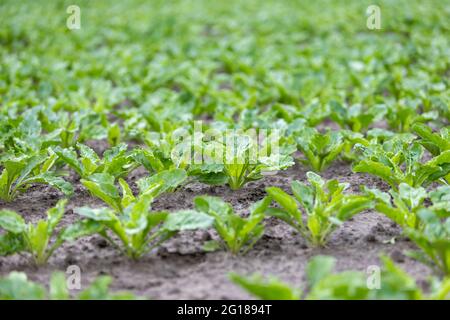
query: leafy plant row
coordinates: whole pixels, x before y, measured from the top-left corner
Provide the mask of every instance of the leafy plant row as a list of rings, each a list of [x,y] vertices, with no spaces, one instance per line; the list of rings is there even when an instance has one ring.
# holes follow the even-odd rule
[[[385,130],[370,130],[365,134],[347,130],[321,132],[307,125],[302,117],[285,126],[283,135],[270,135],[262,145],[255,144],[250,135],[238,130],[233,133],[233,149],[222,154],[211,153],[210,149],[229,150],[220,140],[183,141],[181,152],[174,139],[146,139],[146,147],[129,148],[126,144],[110,139],[114,146],[99,156],[93,149],[77,140],[67,144],[63,133],[42,135],[32,126],[43,123],[38,111],[31,111],[19,125],[16,132],[22,137],[9,137],[3,140],[8,149],[1,157],[0,198],[12,202],[16,196],[38,182],[60,189],[67,197],[73,193],[73,186],[63,178],[65,168],[70,168],[88,191],[108,206],[97,208],[82,207],[74,210],[81,218],[70,226],[59,227],[67,200],[60,201],[55,208],[49,209],[47,218],[34,223],[26,223],[21,216],[10,210],[0,210],[0,227],[4,230],[0,237],[0,255],[28,252],[36,265],[43,265],[64,242],[95,234],[100,235],[119,251],[133,259],[139,259],[181,231],[214,227],[220,239],[204,243],[204,250],[211,251],[223,248],[234,254],[246,254],[264,234],[264,217],[275,217],[288,224],[311,246],[325,246],[331,235],[341,224],[365,210],[375,210],[385,215],[403,228],[404,234],[417,244],[419,251],[406,253],[434,269],[439,274],[450,275],[449,177],[450,165],[449,132],[447,127],[435,133],[427,125],[417,122],[412,125],[413,133],[395,134]],[[285,169],[294,164],[293,154],[297,150],[304,156],[298,160],[316,172],[322,171],[338,158],[353,162],[353,171],[373,175],[385,181],[392,188],[388,193],[362,186],[360,194],[346,193],[349,185],[335,180],[326,181],[312,171],[307,173],[308,183],[294,181],[289,192],[276,187],[266,187],[267,196],[248,209],[249,213],[245,219],[235,212],[232,207],[219,198],[208,196],[197,197],[194,202],[195,209],[176,212],[152,211],[151,205],[155,198],[193,181],[211,184],[227,184],[233,189],[242,188],[246,182],[262,178],[266,171]],[[139,193],[135,195],[125,179],[134,170],[142,166],[150,174],[137,182]],[[183,153],[192,149],[201,151],[217,163],[192,164]],[[266,157],[252,163],[251,153],[254,149],[267,153]],[[428,192],[424,187],[438,182],[443,185]],[[277,143],[279,154],[271,153],[270,147],[273,142]],[[27,133],[20,127],[25,124],[32,128]]]
[[[423,187],[415,188],[403,183],[399,186],[399,191],[391,190],[390,194],[364,187],[359,195],[346,193],[348,185],[334,180],[324,181],[318,174],[307,172],[308,184],[297,181],[292,182],[292,196],[277,187],[268,187],[266,197],[252,206],[246,219],[234,212],[231,206],[219,198],[210,196],[200,196],[195,199],[195,209],[169,212],[151,210],[151,202],[164,192],[172,190],[184,182],[187,174],[181,169],[172,169],[138,181],[140,192],[136,197],[125,180],[119,180],[121,191],[117,189],[112,176],[105,174],[97,174],[92,178],[83,182],[93,195],[104,201],[107,207],[94,208],[84,207],[74,209],[80,216],[80,220],[54,233],[64,213],[65,200],[60,201],[57,206],[48,211],[47,218],[34,224],[26,223],[21,216],[10,210],[0,210],[0,227],[6,231],[0,238],[0,254],[6,255],[22,252],[29,252],[37,265],[46,263],[54,251],[66,241],[72,241],[80,237],[97,234],[106,239],[113,246],[135,260],[175,235],[180,231],[214,227],[221,240],[205,243],[205,250],[213,250],[224,247],[234,254],[243,254],[252,248],[264,232],[264,217],[271,216],[280,219],[293,228],[312,246],[324,246],[333,232],[344,222],[364,210],[373,209],[385,215],[403,228],[404,232],[422,251],[409,254],[443,274],[449,275],[450,243],[450,227],[449,210],[450,188],[444,185],[428,193]],[[425,201],[432,203],[426,207]]]
[[[242,188],[246,182],[261,179],[267,172],[287,169],[294,164],[293,152],[300,151],[303,157],[297,159],[316,172],[322,171],[339,158],[353,162],[353,172],[367,173],[379,177],[396,190],[402,182],[414,187],[426,186],[434,182],[448,184],[450,176],[450,142],[449,129],[445,127],[438,132],[434,132],[426,125],[416,122],[412,127],[415,133],[394,134],[388,131],[378,129],[364,135],[348,131],[333,131],[321,132],[314,128],[305,126],[304,119],[296,119],[281,132],[272,130],[264,141],[259,141],[245,131],[235,130],[231,136],[216,140],[208,141],[208,135],[200,132],[200,138],[195,138],[195,133],[187,131],[182,133],[189,136],[182,141],[178,141],[172,136],[158,136],[147,139],[147,147],[136,147],[131,149],[123,142],[105,151],[101,157],[91,148],[77,141],[72,147],[65,147],[60,133],[41,135],[41,120],[39,120],[39,109],[24,116],[8,134],[0,137],[0,151],[3,143],[4,149],[0,157],[0,199],[8,202],[14,200],[18,195],[34,184],[46,184],[58,189],[66,195],[71,195],[74,191],[72,185],[64,179],[61,170],[65,167],[71,168],[82,180],[95,179],[96,174],[107,174],[115,178],[124,178],[132,171],[142,166],[151,174],[175,168],[184,169],[190,181],[197,180],[203,183],[216,185],[227,184],[233,189]],[[201,156],[200,162],[196,162],[192,154]]]

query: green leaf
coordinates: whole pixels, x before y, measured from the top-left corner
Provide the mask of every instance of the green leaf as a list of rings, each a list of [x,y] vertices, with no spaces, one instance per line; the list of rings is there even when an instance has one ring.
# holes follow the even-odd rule
[[[434,155],[438,155],[438,153],[446,150],[450,150],[450,141],[447,139],[436,133],[433,133],[431,129],[426,125],[422,123],[415,123],[412,127],[413,131],[423,139],[420,142]]]
[[[26,243],[22,234],[16,234],[11,232],[7,232],[7,233],[0,235],[0,256],[5,256],[14,254],[22,251],[26,249]]]
[[[47,211],[47,216],[49,231],[50,233],[54,229],[61,219],[64,214],[65,210],[65,206],[67,203],[67,199],[59,200],[55,207],[52,208]]]
[[[0,199],[2,199],[6,201],[8,201],[10,196],[10,190],[11,186],[7,169],[5,168],[0,176]]]
[[[266,214],[269,216],[271,216],[279,219],[285,222],[291,226],[295,228],[297,228],[296,220],[287,212],[281,209],[277,208],[269,208],[266,210]]]
[[[15,182],[16,186],[20,186],[25,179],[30,175],[33,170],[46,160],[46,155],[42,154],[41,154],[30,157],[31,158],[27,159],[26,164],[22,169],[19,176]],[[11,170],[7,168],[5,163],[5,166],[8,170],[11,174]]]
[[[79,143],[77,143],[77,148],[79,149],[81,158],[89,160],[90,164],[93,166],[99,162],[101,160],[100,159],[96,152],[91,148],[83,144]]]
[[[335,265],[335,258],[328,256],[316,256],[309,261],[306,267],[306,272],[308,283],[311,287],[317,284],[321,280],[327,276],[332,273]]]
[[[313,210],[314,202],[314,194],[312,189],[299,181],[293,181],[291,184],[292,191],[297,200],[298,200],[307,211],[307,212],[311,212]]]
[[[27,235],[28,249],[32,252],[36,265],[42,265],[47,261],[46,250],[49,243],[50,238],[52,234],[48,232],[48,221],[41,220],[35,225],[29,225],[28,228]]]
[[[67,286],[65,274],[62,272],[56,272],[51,275],[49,293],[51,301],[52,300],[67,300],[70,298]]]
[[[380,256],[383,263],[383,269],[380,276],[382,282],[380,288],[377,290],[372,290],[375,299],[394,300],[419,300],[423,299],[421,290],[417,287],[415,279],[410,276],[400,268],[394,264],[392,260],[385,256]]]
[[[0,227],[6,230],[15,234],[23,233],[26,229],[26,224],[24,220],[21,216],[14,212],[10,210],[1,210],[0,213]]]
[[[341,273],[328,275],[317,282],[311,289],[306,299],[311,300],[364,300],[368,298],[369,292],[366,282],[366,278],[362,273],[351,271],[347,271]]]
[[[0,279],[0,300],[42,300],[46,298],[45,290],[42,286],[29,281],[28,280],[26,274],[21,272],[12,272],[5,278]]]
[[[224,219],[230,214],[232,213],[232,207],[228,203],[224,202],[221,198],[209,196],[199,196],[194,199],[195,206],[197,210],[207,213],[213,213]]]
[[[221,173],[206,173],[198,175],[198,181],[209,185],[222,185],[228,182],[228,177],[225,173],[219,172]]]
[[[79,162],[77,154],[73,149],[63,149],[59,147],[54,150],[57,155],[61,159],[74,170],[76,171],[78,175],[83,176],[84,174],[84,169],[81,163]]]
[[[121,137],[121,133],[120,126],[116,123],[109,127],[108,132],[108,143],[112,146],[116,146],[119,142],[120,144]]]
[[[203,229],[211,227],[214,221],[214,218],[204,213],[198,211],[192,210],[184,210],[169,214],[165,221],[163,228],[172,231],[192,230],[199,229]]]
[[[314,186],[319,189],[322,189],[325,184],[324,180],[317,174],[313,172],[310,171],[306,173],[306,174],[308,181]]]
[[[156,197],[164,192],[168,192],[172,191],[182,183],[186,180],[187,176],[186,171],[179,169],[170,169],[158,173],[150,177],[139,180],[138,184],[141,194],[145,194],[150,192]],[[155,185],[157,185],[160,184],[161,186],[155,193]]]
[[[267,280],[263,279],[261,275],[255,274],[250,277],[244,277],[239,275],[235,273],[231,273],[230,276],[231,281],[242,287],[252,295],[260,299],[267,300],[299,300],[301,296],[300,290],[293,289],[286,284],[280,281],[275,278],[271,278]]]
[[[112,210],[108,208],[97,208],[95,209],[87,207],[79,207],[81,208],[76,208],[74,211],[78,214],[84,217],[91,219],[95,221],[103,222],[107,222],[112,221],[117,219]]]
[[[88,288],[84,290],[78,295],[78,299],[83,300],[106,300],[110,299],[109,291],[109,287],[112,281],[112,278],[108,276],[103,276],[94,280],[94,281]]]
[[[368,173],[379,177],[384,180],[392,187],[396,189],[398,180],[395,177],[395,175],[389,167],[381,163],[369,160],[363,160],[357,164],[353,167],[353,171],[357,173]]]
[[[81,179],[82,184],[95,196],[99,198],[109,205],[114,209],[120,212],[122,211],[121,198],[117,189],[114,183],[115,180],[113,176],[105,173],[101,173],[97,174],[94,174],[89,177],[89,180]]]
[[[250,214],[253,215],[263,215],[266,211],[269,205],[271,204],[272,200],[270,197],[266,197],[259,201],[258,201],[251,205],[250,210]]]
[[[122,207],[126,207],[130,205],[132,202],[136,200],[136,199],[131,189],[127,183],[126,182],[126,181],[120,178],[119,181],[119,183],[122,189],[122,202],[121,200]]]
[[[60,234],[58,238],[64,241],[73,241],[79,238],[94,234],[99,233],[103,230],[103,226],[94,219],[92,220],[86,220],[78,221],[65,228]],[[109,221],[107,220],[100,220],[103,221]],[[86,215],[79,213],[84,216]]]
[[[49,185],[59,190],[64,193],[64,195],[68,196],[72,195],[74,190],[72,185],[68,182],[63,179],[63,178],[55,176],[53,173],[43,173],[27,180],[27,183],[44,183]]]
[[[425,189],[421,187],[417,188],[414,188],[404,183],[401,183],[399,187],[399,194],[402,199],[406,200],[410,208],[416,208],[423,203],[424,199],[427,198],[427,193]]]
[[[271,197],[284,209],[292,216],[297,220],[301,220],[301,214],[297,207],[297,204],[295,200],[285,192],[281,189],[277,187],[269,187],[265,189],[267,190],[266,191],[269,195]]]
[[[208,241],[207,241],[203,244],[202,249],[206,252],[213,252],[218,250],[221,248],[221,244],[220,241],[212,240]]]

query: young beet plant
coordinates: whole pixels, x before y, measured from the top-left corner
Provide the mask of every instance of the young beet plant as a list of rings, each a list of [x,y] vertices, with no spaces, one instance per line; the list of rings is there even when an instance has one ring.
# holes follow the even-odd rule
[[[411,126],[415,123],[422,123],[438,119],[439,114],[437,110],[434,110],[426,112],[422,111],[418,102],[409,101],[409,100],[400,99],[397,104],[389,105],[388,107],[386,116],[388,124],[390,128],[397,132],[408,132],[411,130]]]
[[[330,101],[330,112],[331,110],[330,118],[335,122],[343,129],[348,129],[357,132],[365,131],[373,122],[378,120],[382,118],[386,113],[387,109],[384,105],[376,105],[366,110],[361,104],[357,104],[350,106],[345,106],[335,101]]]
[[[250,250],[263,234],[264,230],[263,220],[265,211],[270,204],[271,199],[267,198],[255,203],[250,209],[250,213],[248,217],[244,218],[233,212],[231,205],[227,204],[219,198],[208,196],[195,197],[195,204],[196,210],[206,213],[214,219],[214,227],[221,238],[226,248],[233,254],[244,254]],[[206,249],[212,249],[221,245],[213,241],[205,244]]]
[[[294,198],[279,188],[275,187],[265,188],[268,194],[281,208],[272,207],[267,210],[268,215],[273,216],[282,220],[294,228],[311,244],[315,246],[322,246],[326,244],[331,233],[341,224],[356,214],[362,211],[373,207],[373,202],[369,196],[345,194],[344,192],[348,185],[344,183],[340,183],[336,180],[330,180],[326,182],[318,175],[312,172],[308,172],[307,176],[310,186],[298,181],[294,181],[291,186]]]
[[[446,152],[450,151],[450,127],[443,128],[438,132],[433,132],[429,127],[421,123],[417,123],[412,126],[413,131],[420,137],[419,143],[427,149],[433,156],[437,157]],[[445,176],[447,183],[450,183],[450,173]]]
[[[380,275],[379,289],[372,290],[368,285],[367,275],[361,272],[353,271],[348,271],[337,273],[332,273],[335,263],[335,259],[328,256],[316,256],[309,261],[305,269],[308,294],[274,278],[264,279],[261,275],[255,274],[246,278],[233,272],[230,276],[231,280],[255,297],[266,300],[297,300],[301,299],[310,300],[405,300],[420,300],[424,299],[441,300],[449,300],[450,290],[450,277],[440,281],[434,279],[431,293],[425,293],[416,283],[415,279],[397,266],[388,257],[382,257],[383,265]]]
[[[165,170],[177,168],[188,170],[189,166],[192,164],[190,160],[191,150],[191,141],[189,137],[186,138],[182,133],[178,133],[184,128],[178,128],[180,129],[175,129],[169,133],[159,132],[148,132],[145,136],[144,141],[146,145],[146,148],[137,148],[133,150],[133,156],[135,160],[146,168],[150,172],[159,172]],[[186,139],[181,142],[176,139],[177,136],[182,136]]]
[[[117,212],[123,212],[124,208],[135,199],[130,187],[125,180],[119,178],[119,184],[121,188],[121,194],[115,184],[115,177],[106,173],[96,173],[98,174],[93,174],[87,179],[82,179],[81,182],[90,192],[94,196],[102,200]],[[172,191],[184,181],[186,180],[187,176],[185,171],[181,169],[172,169],[163,171],[152,176],[140,179],[137,183],[139,187],[141,195],[150,194],[155,198],[166,191]]]
[[[450,150],[445,151],[425,163],[420,163],[424,153],[423,147],[419,143],[415,142],[411,144],[402,140],[401,138],[394,138],[387,141],[381,145],[377,144],[371,144],[368,146],[357,145],[357,148],[363,150],[364,159],[352,167],[354,172],[367,173],[379,177],[390,185],[396,191],[400,183],[406,183],[413,187],[419,187],[423,185],[427,185],[444,177],[450,173]]]
[[[190,230],[206,228],[210,227],[213,221],[211,217],[205,214],[191,210],[185,210],[173,213],[161,211],[152,211],[150,206],[153,199],[152,194],[144,194],[137,198],[130,199],[128,206],[126,206],[120,214],[111,209],[106,207],[94,209],[85,207],[75,209],[77,213],[88,220],[99,224],[103,227],[97,233],[104,238],[115,247],[130,258],[137,259],[149,252],[182,230]]]
[[[55,235],[55,230],[63,216],[66,200],[60,200],[56,206],[47,212],[47,219],[38,221],[36,224],[26,223],[21,216],[14,212],[9,210],[4,210],[0,211],[0,227],[5,230],[4,234],[0,236],[0,255],[9,255],[17,253],[26,252],[30,253],[36,265],[42,265],[46,263],[56,249],[62,245],[65,241],[72,241],[80,237],[95,233],[98,229],[98,225],[93,223],[79,222],[64,228]]]
[[[120,144],[104,152],[102,160],[96,152],[86,145],[78,143],[76,146],[77,147],[77,152],[72,148],[63,149],[59,147],[55,149],[55,153],[82,178],[87,178],[93,174],[98,173],[106,173],[114,177],[120,177],[125,176],[140,165],[134,160],[132,153],[127,152],[127,145],[123,144]]]
[[[422,229],[424,225],[422,220],[418,216],[419,211],[425,209],[424,201],[428,198],[432,204],[427,208],[432,210],[442,217],[450,215],[450,186],[442,186],[428,193],[423,187],[414,188],[405,183],[401,183],[398,191],[390,189],[389,193],[382,192],[377,189],[371,189],[364,187],[363,190],[369,197],[372,197],[375,203],[375,209],[379,212],[385,215],[403,228]]]
[[[191,210],[186,210],[174,213],[150,211],[152,200],[164,192],[173,190],[186,179],[186,172],[181,169],[164,170],[152,176],[139,180],[138,184],[140,191],[139,195],[135,197],[129,186],[123,179],[118,179],[121,187],[121,194],[115,184],[114,177],[107,174],[92,174],[88,180],[81,180],[85,187],[95,196],[103,200],[109,207],[98,208],[94,209],[86,207],[76,209],[77,213],[91,221],[101,225],[102,229],[98,233],[122,252],[131,258],[137,259],[173,236],[179,231],[209,227],[214,219],[205,214]],[[110,234],[114,235],[118,239],[116,240]]]
[[[417,123],[412,126],[413,131],[420,137],[419,143],[423,145],[433,156],[437,156],[443,152],[450,150],[450,128],[442,128],[439,133],[435,133],[426,125],[421,123]]]
[[[408,255],[427,265],[439,273],[449,276],[450,274],[450,219],[448,216],[448,210],[446,214],[447,218],[443,219],[439,213],[439,210],[426,209],[422,209],[417,213],[424,226],[421,230],[409,228],[404,231],[410,239],[420,248],[421,251],[409,252]]]
[[[302,161],[311,167],[316,172],[320,172],[326,169],[341,153],[345,145],[345,142],[341,133],[334,131],[329,131],[325,133],[321,133],[315,128],[306,127],[298,131],[294,131],[294,133],[298,148],[307,159]]]
[[[43,131],[48,132],[48,136],[57,143],[56,145],[66,148],[74,146],[87,140],[97,140],[106,138],[107,132],[114,127],[107,119],[107,114],[105,113],[95,111],[87,108],[73,112],[68,112],[60,110],[56,111],[51,110],[51,108],[37,107],[31,110],[38,112],[39,118],[39,122],[42,127]]]
[[[241,188],[246,182],[257,180],[262,178],[264,173],[279,170],[283,170],[294,164],[293,160],[290,154],[294,151],[293,148],[285,144],[282,138],[275,134],[270,135],[263,141],[259,145],[256,138],[250,135],[238,134],[232,134],[226,137],[225,141],[213,141],[204,145],[203,153],[209,162],[203,166],[204,170],[197,174],[201,182],[212,184],[228,183],[231,189],[236,190]]]
[[[69,195],[73,193],[73,187],[63,179],[50,171],[58,157],[50,149],[49,151],[43,151],[36,155],[26,156],[28,155],[22,155],[18,157],[11,157],[2,161],[3,170],[0,176],[0,199],[9,202],[15,199],[18,193],[26,191],[32,184],[47,184],[61,191],[66,195]]]
[[[428,208],[432,210],[441,217],[446,217],[450,216],[450,186],[446,185],[437,188],[429,193],[429,197],[432,203],[432,205]]]
[[[420,220],[417,215],[418,211],[423,208],[423,202],[429,196],[423,187],[414,188],[405,183],[401,183],[398,191],[390,189],[390,194],[382,192],[377,189],[373,189],[363,188],[367,195],[373,197],[375,204],[375,208],[377,211],[382,213],[399,225],[404,228],[408,227],[409,228],[419,229],[421,225]]]

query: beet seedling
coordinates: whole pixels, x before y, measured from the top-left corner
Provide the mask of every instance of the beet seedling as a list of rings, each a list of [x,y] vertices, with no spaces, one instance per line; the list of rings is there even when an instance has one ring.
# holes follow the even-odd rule
[[[325,133],[321,133],[315,128],[306,127],[301,130],[294,132],[298,148],[307,159],[302,162],[308,165],[316,172],[320,172],[326,169],[341,153],[345,145],[344,139],[341,133],[336,131],[329,131]]]
[[[232,206],[217,197],[205,196],[201,196],[194,199],[196,209],[207,214],[213,218],[214,222],[213,226],[221,238],[225,247],[233,254],[244,254],[250,250],[261,237],[264,231],[264,226],[262,222],[264,218],[264,213],[271,201],[269,198],[265,198],[251,206],[249,216],[244,218],[233,212]]]
[[[312,172],[308,172],[307,176],[310,186],[298,181],[294,181],[291,186],[294,198],[281,189],[276,187],[265,188],[268,194],[281,208],[271,207],[265,212],[269,215],[280,219],[288,224],[296,230],[311,244],[315,246],[322,246],[326,244],[331,233],[341,224],[356,214],[360,212],[373,207],[373,202],[368,196],[360,195],[345,194],[344,192],[348,185],[344,183],[340,183],[336,180],[325,181],[318,175]]]
[[[367,173],[378,177],[386,181],[395,191],[401,183],[405,183],[413,187],[418,187],[429,184],[434,181],[437,181],[450,173],[450,150],[445,151],[425,163],[421,163],[424,152],[423,146],[416,142],[410,144],[406,141],[402,141],[402,138],[396,137],[383,143],[382,145],[373,143],[367,146],[357,145],[355,146],[363,151],[364,158],[353,166],[353,171],[360,173]]]
[[[419,251],[409,252],[408,255],[427,265],[438,272],[446,276],[450,276],[450,219],[448,216],[444,219],[440,217],[438,213],[430,209],[422,209],[418,212],[418,216],[424,226],[420,230],[409,228],[405,230],[406,235],[421,249]]]
[[[200,181],[210,184],[227,183],[233,191],[242,188],[247,182],[262,179],[264,172],[283,170],[295,164],[290,154],[295,150],[283,145],[281,137],[275,135],[269,135],[259,146],[254,136],[242,134],[231,134],[223,141],[216,141],[206,144],[203,150],[204,154],[210,159],[210,165],[202,166],[203,170],[198,174]],[[278,151],[272,148],[273,145],[278,145]]]
[[[122,212],[116,212],[109,208],[104,207],[95,209],[86,207],[77,208],[75,211],[81,216],[87,219],[86,221],[99,224],[102,228],[96,232],[108,241],[113,246],[132,259],[138,259],[175,235],[180,231],[206,228],[211,226],[213,219],[209,216],[203,213],[190,210],[184,210],[174,213],[170,213],[163,211],[151,211],[151,203],[154,197],[150,194],[144,194],[136,198],[132,199]]]
[[[124,208],[129,204],[136,199],[131,189],[127,182],[119,177],[119,184],[121,188],[121,193],[116,186],[114,176],[106,173],[97,173],[92,175],[87,178],[81,180],[82,184],[89,190],[91,194],[102,200],[117,212],[123,212]],[[162,171],[152,176],[140,179],[137,183],[140,190],[140,195],[148,194],[155,198],[165,192],[172,191],[182,183],[185,181],[187,176],[185,171],[181,169],[173,169]]]
[[[47,219],[39,220],[36,224],[26,223],[22,217],[13,211],[7,210],[0,211],[0,227],[6,231],[0,238],[0,255],[9,255],[24,252],[30,253],[35,264],[40,266],[46,263],[56,249],[62,245],[65,241],[72,241],[78,238],[92,234],[99,230],[99,224],[88,222],[77,222],[64,228],[55,235],[55,230],[64,214],[64,210],[67,200],[60,200],[54,208],[47,210]]]
[[[363,188],[366,194],[373,198],[375,202],[375,209],[385,215],[390,219],[402,227],[407,227],[417,229],[420,227],[420,222],[417,216],[418,211],[423,208],[423,202],[428,196],[426,191],[423,187],[414,188],[405,183],[401,183],[398,191],[392,190],[391,189],[390,194],[374,189]]]
[[[138,167],[139,165],[134,159],[131,153],[127,152],[127,144],[120,144],[112,148],[105,151],[102,159],[98,156],[96,152],[86,145],[78,143],[77,146],[77,151],[72,148],[63,149],[59,147],[55,148],[55,152],[61,160],[70,167],[82,178],[87,178],[92,175],[98,173],[103,173],[108,174],[116,178],[125,176]]]
[[[25,192],[32,184],[47,184],[61,191],[66,195],[71,195],[73,192],[73,187],[62,178],[50,171],[58,157],[50,150],[47,151],[43,151],[35,155],[22,155],[18,157],[10,157],[2,161],[1,164],[4,168],[0,176],[0,199],[8,202],[13,201],[20,192]]]

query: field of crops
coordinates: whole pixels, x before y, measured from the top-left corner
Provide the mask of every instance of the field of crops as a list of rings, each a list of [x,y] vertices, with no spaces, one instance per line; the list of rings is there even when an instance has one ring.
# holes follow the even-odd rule
[[[338,1],[334,0],[120,1],[23,1],[1,0],[0,5],[0,299],[251,299],[450,299],[450,0]]]

